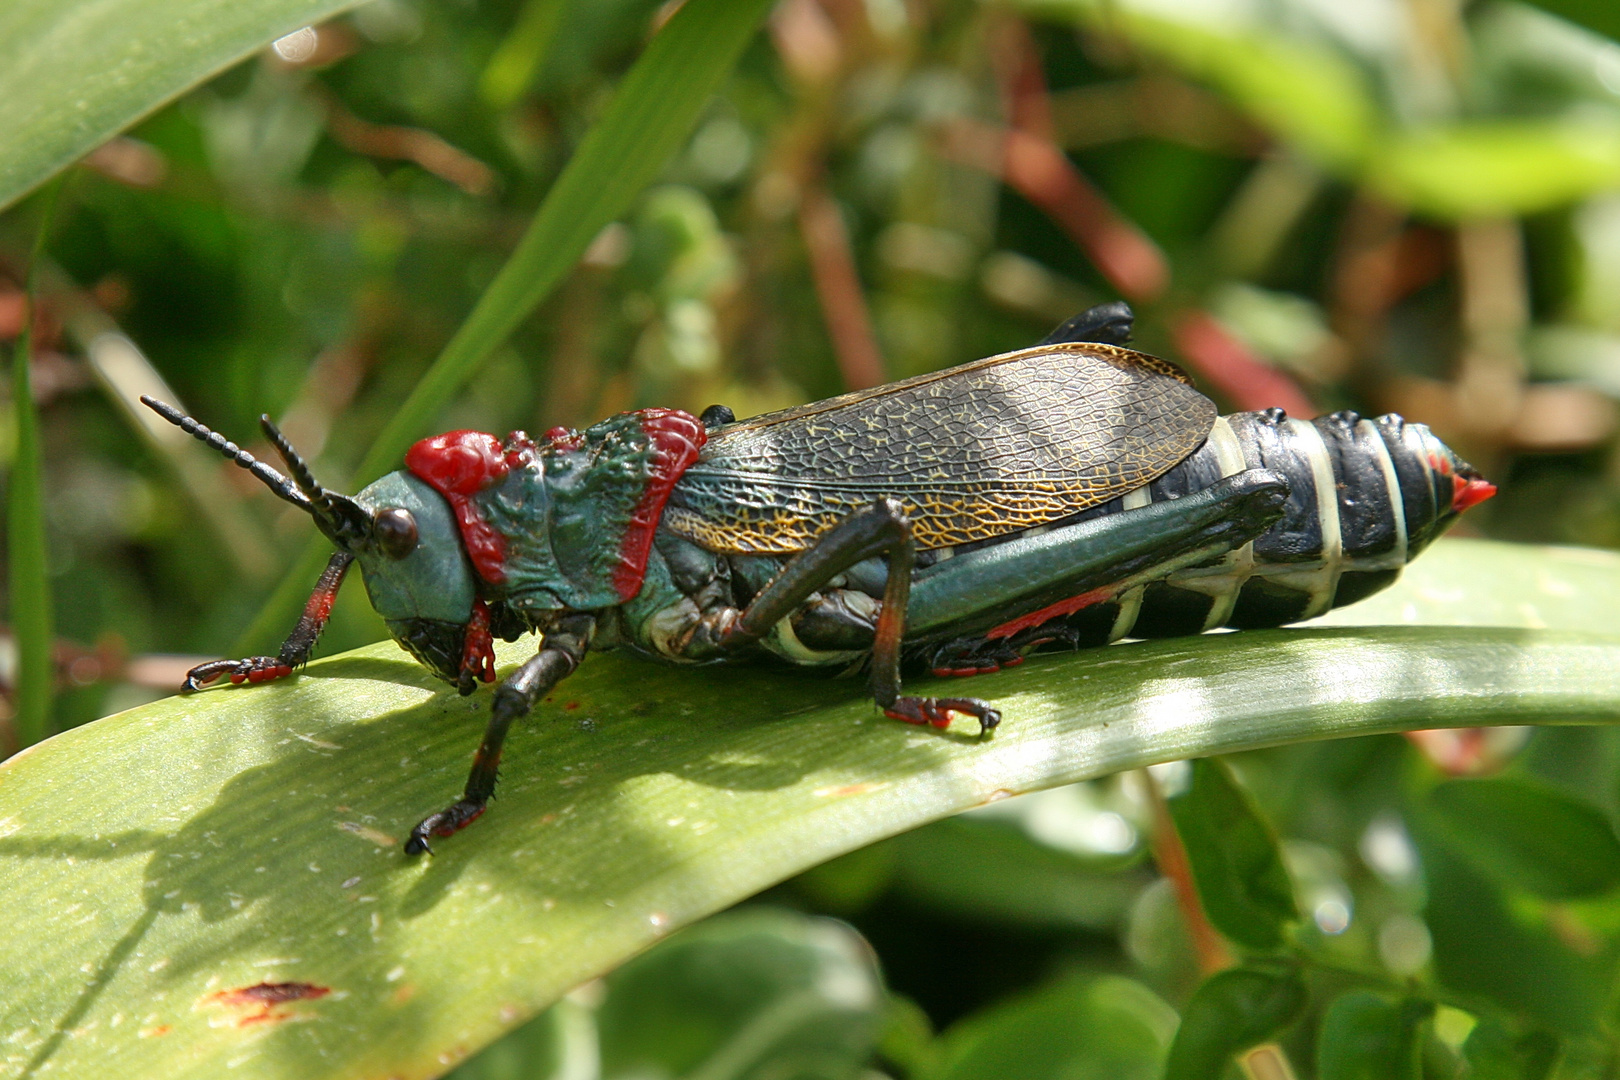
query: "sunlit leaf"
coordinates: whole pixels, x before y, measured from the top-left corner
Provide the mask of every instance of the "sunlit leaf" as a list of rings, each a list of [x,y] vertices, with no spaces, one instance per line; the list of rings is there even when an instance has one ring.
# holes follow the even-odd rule
[[[120,1077],[240,1076],[361,1077],[442,1069],[674,929],[831,857],[988,800],[1147,764],[1301,740],[1447,725],[1620,720],[1620,637],[1557,630],[1339,627],[1203,636],[1039,658],[977,686],[1007,717],[992,740],[920,730],[881,718],[855,681],[769,666],[677,670],[627,656],[594,656],[511,737],[501,793],[484,819],[422,860],[399,853],[406,829],[458,792],[484,723],[488,692],[459,699],[390,644],[319,661],[288,682],[156,702],[55,737],[0,766],[0,958],[8,992],[0,997],[0,1070],[50,1062],[64,1073],[95,1072],[116,1055]],[[1497,545],[1441,545],[1425,587],[1446,586],[1459,614],[1516,579],[1479,577],[1476,556],[1494,557]],[[326,995],[250,1009],[230,993],[266,983],[301,983]],[[1560,555],[1516,547],[1527,580],[1563,581]],[[1594,557],[1586,603],[1600,597],[1619,560]],[[524,656],[523,642],[498,650],[503,671]]]
[[[57,0],[10,0],[0,7],[0,209],[173,98],[277,38],[354,6],[355,0],[106,0],[95,3],[62,3]]]

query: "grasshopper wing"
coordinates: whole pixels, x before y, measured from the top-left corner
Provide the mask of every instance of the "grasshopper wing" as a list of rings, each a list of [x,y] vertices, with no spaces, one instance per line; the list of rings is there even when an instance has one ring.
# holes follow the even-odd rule
[[[901,500],[911,520],[919,549],[934,549],[978,541],[1056,521],[1147,484],[1180,462],[1206,440],[1217,411],[1174,364],[1127,349],[1103,344],[1063,342],[990,357],[951,369],[758,417],[718,429],[676,485],[662,517],[666,527],[714,552],[780,555],[801,550],[846,515],[885,495]]]

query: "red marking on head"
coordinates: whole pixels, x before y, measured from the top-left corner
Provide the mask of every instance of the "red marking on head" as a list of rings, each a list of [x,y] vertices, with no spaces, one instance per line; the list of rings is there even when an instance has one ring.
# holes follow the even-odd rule
[[[547,439],[553,449],[568,450],[577,449],[583,442],[582,432],[562,426],[555,426],[544,433],[544,438]]]
[[[465,633],[461,670],[463,674],[471,674],[474,678],[487,683],[493,682],[495,678],[493,639],[489,629],[489,613],[484,601],[480,599],[475,601]]]
[[[1102,602],[1112,599],[1115,594],[1115,586],[1105,586],[1056,603],[992,628],[985,636],[989,639],[1007,638],[1025,629],[1038,626]]]
[[[405,454],[406,467],[445,497],[457,519],[468,556],[479,576],[491,584],[504,584],[505,538],[483,520],[471,498],[506,478],[512,467],[496,437],[486,433],[470,431],[453,431],[419,441]]]
[[[620,546],[618,565],[613,569],[612,582],[621,599],[627,602],[638,593],[643,581],[653,539],[663,508],[675,483],[697,458],[707,438],[706,428],[697,418],[681,410],[656,408],[638,411],[637,415],[651,444],[652,477],[633,510]]]
[[[1498,492],[1495,485],[1481,478],[1464,479],[1459,476],[1453,476],[1454,490],[1452,507],[1455,512],[1460,513],[1494,496]]]

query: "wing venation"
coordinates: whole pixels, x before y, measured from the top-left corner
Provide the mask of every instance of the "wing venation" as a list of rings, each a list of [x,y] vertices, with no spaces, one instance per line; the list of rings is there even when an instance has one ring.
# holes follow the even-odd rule
[[[1131,350],[1099,344],[1061,343],[993,357],[949,370],[744,421],[713,432],[699,459],[679,480],[663,515],[666,526],[712,551],[777,555],[801,550],[848,513],[887,495],[905,504],[920,548],[933,549],[981,540],[1058,520],[1147,484],[1196,450],[1208,434],[1217,411],[1173,364]]]

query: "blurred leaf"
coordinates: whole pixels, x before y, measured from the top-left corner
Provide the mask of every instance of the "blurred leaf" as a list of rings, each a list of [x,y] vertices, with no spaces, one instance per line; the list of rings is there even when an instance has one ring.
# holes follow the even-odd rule
[[[912,898],[931,907],[977,921],[1013,922],[1028,926],[1109,929],[1121,924],[1128,906],[1145,883],[1140,875],[1109,873],[1069,855],[1040,846],[1014,829],[988,822],[953,819],[893,839],[895,885]]]
[[[16,668],[13,676],[12,725],[18,749],[37,743],[48,735],[55,674],[53,616],[47,544],[42,442],[32,380],[38,272],[61,183],[47,190],[28,266],[25,288],[24,322],[13,349],[11,399],[15,447],[10,473],[6,478],[7,542],[7,607],[16,646]],[[0,744],[0,754],[13,749]]]
[[[168,699],[60,735],[0,765],[0,963],[8,991],[0,997],[0,1067],[18,1071],[34,1060],[68,1074],[95,1071],[116,1052],[121,1077],[217,1077],[234,1060],[232,1075],[322,1077],[421,1074],[449,1064],[675,929],[833,856],[995,798],[1150,764],[1289,742],[1443,725],[1620,720],[1620,639],[1591,634],[1480,628],[1324,628],[1201,636],[1037,658],[981,686],[1007,719],[991,741],[943,736],[880,719],[858,684],[770,666],[680,670],[620,655],[593,656],[509,741],[502,794],[483,821],[429,859],[406,860],[397,847],[412,823],[458,791],[485,722],[488,694],[461,700],[390,644],[316,662],[290,682]],[[276,1005],[274,1018],[319,1017],[320,1023],[246,1021],[218,994],[270,981],[333,989],[325,998]],[[1459,609],[1499,582],[1473,579],[1456,596]],[[530,649],[522,642],[497,648],[503,673]]]
[[[1613,964],[1602,943],[1574,926],[1551,926],[1546,911],[1536,912],[1510,902],[1500,889],[1449,845],[1444,830],[1420,813],[1411,816],[1412,835],[1420,851],[1428,899],[1423,915],[1433,941],[1433,966],[1440,983],[1457,992],[1480,996],[1531,1022],[1565,1034],[1580,1034],[1594,1031],[1612,979]]]
[[[1320,1027],[1317,1049],[1317,1080],[1421,1080],[1420,1025],[1435,1009],[1431,1002],[1397,998],[1366,990],[1354,990],[1340,996],[1328,1007]]]
[[[1609,0],[1532,0],[1536,6],[1613,39],[1620,38],[1620,8]]]
[[[573,1080],[568,1071],[570,1042],[584,1044],[585,1055],[594,1061],[599,1055],[594,1020],[587,1008],[571,1000],[564,1000],[490,1045],[446,1075],[446,1080]]]
[[[177,96],[277,38],[354,6],[354,0],[106,0],[92,4],[62,3],[57,0],[13,0],[0,6],[0,209],[8,205],[35,186]]]
[[[1105,32],[1120,34],[1196,78],[1212,83],[1266,127],[1320,161],[1345,166],[1360,162],[1371,151],[1381,122],[1366,77],[1354,61],[1321,40],[1287,32],[1286,26],[1265,9],[1191,5],[1176,7],[1139,0],[1022,0],[1021,6],[1035,15],[1080,23]]]
[[[1283,944],[1286,925],[1299,917],[1293,891],[1275,834],[1246,791],[1240,787],[1224,762],[1213,759],[1194,760],[1189,788],[1168,800],[1177,830],[1186,849],[1201,902],[1211,923],[1230,939],[1254,949],[1273,949]]]
[[[608,979],[607,996],[597,1014],[604,1080],[676,1075],[691,1080],[765,1080],[772,1077],[839,1080],[859,1074],[874,1048],[886,1002],[874,957],[863,939],[840,922],[770,909],[753,909],[726,915],[693,928],[626,965]]]
[[[1485,1018],[1475,1025],[1463,1046],[1463,1055],[1469,1066],[1469,1080],[1546,1080],[1557,1061],[1559,1048],[1557,1039],[1545,1031],[1533,1031],[1519,1035],[1495,1019]]]
[[[1550,787],[1513,777],[1453,780],[1439,785],[1429,795],[1430,808],[1447,830],[1449,840],[1507,889],[1521,889],[1549,899],[1570,899],[1603,893],[1620,884],[1620,842],[1602,811],[1575,796]]]
[[[1370,18],[1353,32],[1310,3],[1284,3],[1285,18],[1268,6],[1183,5],[1175,8],[1148,0],[1022,0],[1026,10],[1120,36],[1220,91],[1273,134],[1346,180],[1367,185],[1395,203],[1424,213],[1453,219],[1539,211],[1620,185],[1620,101],[1609,95],[1551,115],[1523,116],[1497,103],[1502,114],[1442,122],[1425,118],[1439,110],[1413,89],[1424,77],[1391,73],[1376,87],[1369,76],[1401,52],[1419,56],[1434,48],[1410,22]]]
[[[883,1060],[899,1067],[903,1076],[925,1070],[937,1055],[939,1044],[935,1038],[931,1019],[923,1009],[912,1000],[902,995],[891,993],[877,1052]]]
[[[1217,973],[1200,985],[1182,1013],[1164,1074],[1164,1080],[1218,1080],[1235,1055],[1271,1038],[1294,1021],[1306,1007],[1306,988],[1297,974],[1287,969],[1236,968]]]
[[[412,442],[426,434],[435,417],[579,259],[601,229],[625,212],[684,142],[714,92],[727,77],[768,5],[764,0],[688,0],[663,26],[619,85],[601,120],[590,130],[547,195],[520,242],[462,325],[392,416],[355,472],[357,483],[366,483],[396,466]],[[325,538],[314,538],[233,650],[245,653],[259,649],[290,625],[331,550]]]
[[[922,1080],[1158,1080],[1176,1023],[1175,1012],[1149,989],[1133,980],[1116,976],[1074,975],[1029,994],[1000,1003],[953,1026],[941,1038],[940,1057],[933,1068],[923,1071]]]
[[[1568,120],[1480,120],[1419,129],[1390,137],[1371,157],[1363,171],[1363,182],[1389,199],[1433,215],[1454,219],[1494,215],[1516,215],[1544,210],[1620,185],[1620,114],[1611,116],[1575,117]]]

